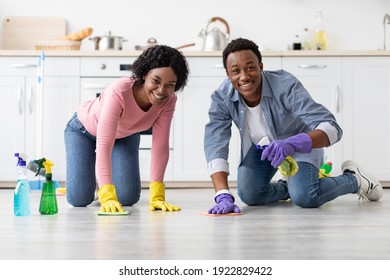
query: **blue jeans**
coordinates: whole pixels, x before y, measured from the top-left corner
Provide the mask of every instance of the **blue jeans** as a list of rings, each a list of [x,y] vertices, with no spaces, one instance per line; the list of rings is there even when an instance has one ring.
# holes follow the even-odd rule
[[[79,207],[87,206],[93,202],[96,188],[96,177],[95,173],[96,155],[96,137],[90,134],[84,127],[75,114],[68,123],[64,133],[66,153],[67,177],[66,183],[67,191],[67,199],[68,203],[74,206]],[[112,170],[113,182],[115,186],[119,202],[126,207],[135,204],[140,199],[141,187],[139,165],[139,154],[140,134],[136,133],[127,137],[119,139],[115,141],[112,153]]]
[[[281,200],[286,200],[290,198],[294,204],[304,208],[316,208],[342,195],[350,193],[356,193],[358,190],[357,180],[352,174],[348,173],[339,176],[319,179],[318,172],[320,171],[313,165],[306,162],[298,162],[299,171],[293,176],[288,178],[288,182],[281,180],[274,183],[270,182],[277,170],[271,166],[271,162],[267,160],[261,161],[262,150],[257,149],[253,144],[247,155],[238,168],[237,191],[238,195],[243,202],[248,205],[261,205],[274,202]]]

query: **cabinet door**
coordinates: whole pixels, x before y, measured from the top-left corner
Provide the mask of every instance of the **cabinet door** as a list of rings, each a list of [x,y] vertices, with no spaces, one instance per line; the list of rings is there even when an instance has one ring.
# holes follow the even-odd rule
[[[80,93],[81,104],[85,102],[86,101],[93,99],[97,97],[97,94],[100,94],[106,86],[108,86],[111,82],[115,80],[116,78],[103,77],[101,78],[81,78]]]
[[[16,165],[17,161],[14,155],[15,152],[26,153],[30,160],[31,155],[27,154],[24,138],[25,139],[26,98],[27,94],[25,84],[25,79],[22,77],[0,77],[0,117],[2,121],[2,130],[0,156],[2,160],[0,162],[0,175],[1,181],[16,181]]]
[[[278,70],[282,69],[282,61],[281,57],[262,57],[263,65],[263,69],[269,71]]]
[[[54,163],[53,172],[53,179],[63,181],[66,179],[66,160],[64,138],[64,130],[67,123],[76,110],[79,103],[79,79],[75,77],[45,77],[44,82],[44,86],[42,99],[40,99],[40,93],[37,92],[36,104],[37,116],[36,120],[27,119],[26,136],[27,144],[30,150],[34,150],[35,156],[37,158],[45,157],[49,159]],[[32,78],[27,80],[27,85],[36,85],[36,80]],[[35,134],[35,139],[29,136]]]
[[[354,160],[381,181],[390,181],[390,85],[389,81],[390,75],[390,57],[365,57],[353,58],[343,58],[343,76],[345,96],[344,142],[343,153],[345,158]]]
[[[174,181],[211,181],[207,169],[207,165],[204,153],[204,132],[205,126],[208,121],[208,111],[211,99],[210,98],[211,94],[221,82],[221,77],[191,77],[187,86],[184,91],[179,93],[174,119]],[[229,157],[230,169],[230,175],[229,180],[236,181],[236,172],[238,161],[239,147],[236,129],[233,128],[234,133],[230,145],[230,153]]]
[[[308,91],[314,100],[329,109],[334,115],[339,125],[343,128],[343,116],[341,82],[341,74],[342,70],[341,62],[341,58],[330,57],[324,58],[301,57],[295,58],[283,58],[283,69],[291,73],[297,77]],[[332,175],[341,175],[341,165],[343,160],[342,153],[342,143],[346,140],[342,138],[341,141],[328,148],[325,148],[325,160],[328,161],[328,160],[332,161],[333,165]]]

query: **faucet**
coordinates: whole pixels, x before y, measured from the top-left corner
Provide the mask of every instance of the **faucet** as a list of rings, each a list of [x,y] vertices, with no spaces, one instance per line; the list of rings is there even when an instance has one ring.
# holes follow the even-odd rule
[[[390,14],[385,14],[383,20],[383,49],[386,50],[386,24],[390,24]]]

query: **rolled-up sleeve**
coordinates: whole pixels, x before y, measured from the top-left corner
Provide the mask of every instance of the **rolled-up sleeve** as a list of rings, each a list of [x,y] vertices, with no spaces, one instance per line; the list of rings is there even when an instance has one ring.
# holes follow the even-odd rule
[[[222,98],[216,90],[211,97],[211,104],[209,110],[209,121],[205,127],[204,146],[204,150],[210,175],[217,172],[223,171],[229,173],[229,165],[227,161],[229,153],[229,145],[231,134],[232,119],[225,104],[224,103]]]
[[[331,145],[332,145],[338,141],[339,137],[339,133],[337,129],[331,123],[327,122],[322,122],[324,123],[321,123],[315,128],[323,131],[327,134],[330,144]]]

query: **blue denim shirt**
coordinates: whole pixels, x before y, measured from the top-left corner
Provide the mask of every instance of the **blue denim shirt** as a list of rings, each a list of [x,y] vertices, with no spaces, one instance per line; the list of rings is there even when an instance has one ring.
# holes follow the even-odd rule
[[[315,102],[307,91],[296,77],[282,69],[277,71],[262,71],[262,96],[260,102],[260,107],[263,112],[271,134],[273,139],[284,139],[303,132],[306,133],[315,129],[320,123],[327,122],[336,128],[338,135],[336,143],[342,138],[342,130],[337,123],[333,114],[326,108],[322,105]],[[231,136],[232,121],[239,130],[241,141],[241,162],[247,154],[252,144],[251,138],[248,130],[245,124],[246,107],[242,98],[237,90],[236,91],[227,77],[218,88],[211,94],[211,104],[209,110],[209,117],[210,121],[206,124],[205,131],[204,148],[210,174],[220,171],[224,171],[228,172],[228,163],[229,143]],[[298,161],[302,161],[311,163],[319,168],[323,161],[323,148],[313,149],[311,153],[296,153],[292,156]]]

